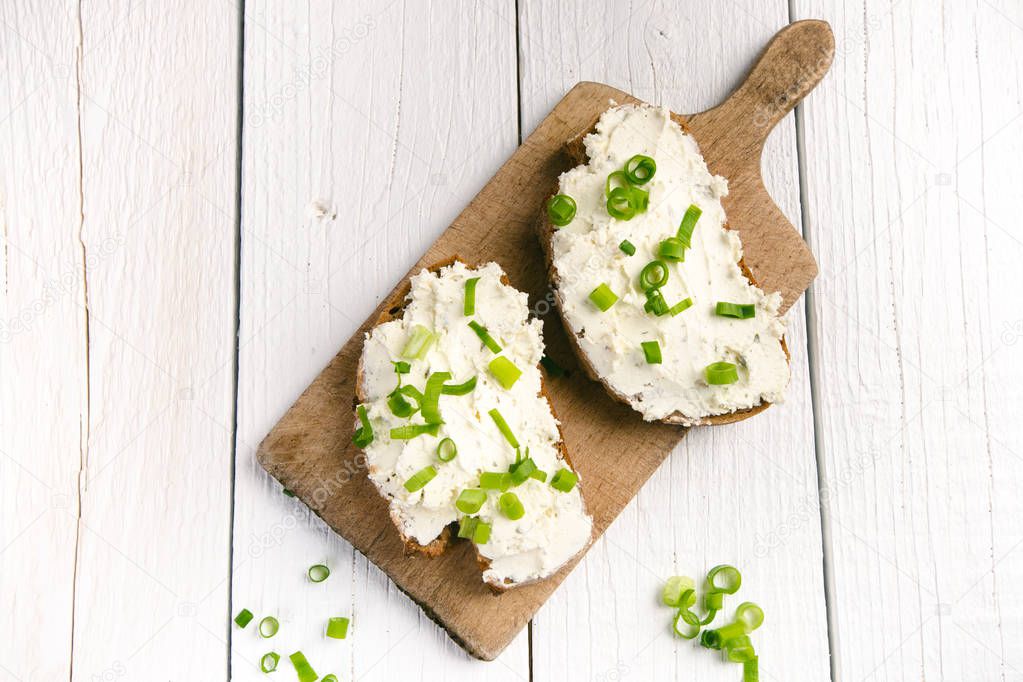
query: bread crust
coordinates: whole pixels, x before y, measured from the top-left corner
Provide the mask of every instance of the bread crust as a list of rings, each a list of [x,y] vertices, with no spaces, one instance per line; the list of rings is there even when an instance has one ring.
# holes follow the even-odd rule
[[[553,250],[553,239],[557,228],[549,219],[543,202],[534,225],[544,256],[548,279],[552,287],[558,312],[573,350],[588,377],[601,385],[612,398],[635,409],[635,399],[618,391],[604,378],[599,375],[579,342],[579,338],[572,330],[564,314],[563,300],[560,287],[560,276],[554,263]],[[686,426],[693,425],[720,425],[741,421],[766,410],[772,403],[763,401],[754,407],[719,415],[713,415],[694,419],[677,411],[657,421],[669,424]],[[564,152],[571,168],[588,163],[583,139],[595,130],[596,121],[593,126],[565,143]],[[738,264],[745,278],[755,286],[759,286],[744,260],[740,259]],[[688,135],[690,131],[683,117],[671,112],[670,117]],[[787,360],[791,358],[783,336],[780,342]],[[548,196],[558,194],[559,182],[555,181],[553,189]],[[724,229],[732,229],[725,222]]]
[[[391,511],[390,516],[402,540],[406,555],[423,555],[431,558],[440,556],[457,536],[454,523],[444,528],[440,536],[426,545],[422,545],[406,535],[396,514]],[[400,319],[404,311],[411,288],[410,277],[399,287],[388,301],[375,323],[374,328],[393,320]],[[541,379],[540,394],[544,397],[557,423],[559,439],[555,445],[567,465],[574,471],[565,442],[560,420],[558,420],[546,388],[547,371],[540,365]],[[356,405],[366,401],[363,360],[364,355],[360,355],[360,359],[357,368],[355,387]],[[537,578],[529,581],[507,583],[489,579],[483,580],[495,594],[500,594],[512,588],[530,584],[547,578]],[[458,262],[469,265],[456,255],[427,267],[430,272],[437,272],[442,268]],[[489,569],[491,563],[474,545],[477,564],[482,574]],[[580,493],[584,512],[587,510],[579,481]],[[511,286],[505,274],[500,283]],[[580,554],[592,541],[592,528],[591,536],[586,545],[580,549]],[[360,425],[356,417],[356,429]]]

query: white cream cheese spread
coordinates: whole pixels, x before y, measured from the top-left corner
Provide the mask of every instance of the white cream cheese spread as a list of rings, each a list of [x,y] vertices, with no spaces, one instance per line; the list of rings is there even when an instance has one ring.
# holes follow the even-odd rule
[[[476,543],[477,552],[489,562],[483,577],[489,583],[510,586],[551,575],[590,542],[592,521],[586,512],[578,484],[565,493],[551,485],[556,471],[571,469],[559,450],[560,432],[547,399],[541,393],[541,375],[538,365],[543,353],[542,322],[528,319],[527,295],[501,282],[504,273],[496,263],[488,263],[474,270],[459,262],[434,272],[424,270],[411,278],[411,290],[401,318],[383,323],[366,334],[361,364],[361,391],[374,436],[365,449],[371,480],[389,501],[391,513],[403,536],[425,546],[440,536],[445,527],[467,516],[456,508],[456,500],[464,489],[479,490],[482,472],[505,472],[526,452],[547,479],[530,478],[509,489],[521,503],[524,514],[513,521],[498,505],[502,490],[484,490],[487,499],[473,516],[490,527],[488,540]],[[443,421],[436,436],[427,434],[404,440],[391,438],[391,429],[425,421],[420,412],[404,418],[394,415],[387,400],[397,385],[396,362],[409,362],[409,372],[401,376],[402,383],[424,391],[429,374],[450,371],[452,385],[477,377],[474,389],[464,395],[440,395],[439,408]],[[431,331],[435,339],[421,358],[407,359],[402,352],[417,326]],[[501,355],[523,372],[509,389],[489,370],[490,363]],[[410,493],[405,482],[428,466],[437,474],[419,489]],[[475,319],[501,347],[499,354],[487,347],[468,323]],[[489,413],[496,408],[520,445],[517,453]],[[457,447],[457,455],[449,461],[438,461],[438,443],[449,437]],[[466,281],[476,277],[474,314],[465,316]]]
[[[780,293],[766,294],[746,279],[741,269],[742,246],[738,234],[726,229],[721,199],[728,192],[725,179],[710,173],[694,139],[672,120],[668,109],[644,105],[623,105],[607,110],[584,142],[589,161],[561,175],[558,191],[575,199],[577,211],[570,223],[556,230],[551,248],[563,318],[597,374],[649,421],[675,417],[688,424],[700,423],[703,418],[752,408],[764,402],[781,402],[789,379],[788,359],[781,343],[786,324],[779,314]],[[656,258],[661,241],[674,236],[690,204],[702,209],[683,262],[668,262],[669,278],[660,290],[669,305],[690,297],[693,306],[676,315],[655,316],[645,311],[646,296],[638,281],[642,268]],[[605,181],[637,153],[654,158],[657,172],[641,188],[649,192],[649,208],[626,221],[611,217],[606,208]],[[735,364],[739,380],[727,385],[708,385],[705,374],[707,366],[720,361]],[[716,315],[717,302],[755,305],[755,316],[746,320]],[[588,296],[602,282],[618,296],[617,302],[603,313]],[[662,363],[649,365],[640,346],[645,341],[658,341]],[[624,239],[636,247],[631,257],[619,248]]]

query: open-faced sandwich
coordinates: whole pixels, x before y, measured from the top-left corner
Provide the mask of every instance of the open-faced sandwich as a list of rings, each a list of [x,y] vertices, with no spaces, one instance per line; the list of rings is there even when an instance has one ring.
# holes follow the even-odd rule
[[[742,247],[738,234],[729,230],[720,199],[728,193],[725,179],[710,173],[694,139],[667,109],[645,105],[621,105],[605,111],[591,133],[569,145],[568,153],[578,165],[560,176],[556,193],[547,203],[538,222],[560,313],[586,371],[615,397],[639,411],[646,420],[690,425],[736,421],[781,400],[790,379],[780,294],[761,291],[742,261]]]
[[[474,543],[485,583],[499,591],[552,575],[590,542],[592,523],[581,496],[578,476],[568,461],[558,422],[544,393],[539,363],[544,351],[541,321],[528,318],[527,295],[511,287],[499,265],[490,262],[473,270],[458,261],[414,275],[404,301],[384,315],[366,336],[358,373],[355,441],[366,453],[370,479],[389,503],[390,514],[407,549],[437,555],[445,549],[453,534]]]

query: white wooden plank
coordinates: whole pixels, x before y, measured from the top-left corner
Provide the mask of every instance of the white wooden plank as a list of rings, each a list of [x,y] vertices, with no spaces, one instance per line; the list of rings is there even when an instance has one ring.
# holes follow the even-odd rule
[[[1023,317],[1017,267],[1023,252],[1019,228],[1019,157],[1023,149],[1023,53],[1023,8],[1016,2],[945,3],[940,11],[921,1],[849,3],[840,8],[817,0],[796,0],[799,16],[824,16],[835,26],[839,53],[830,79],[804,110],[808,230],[822,267],[812,302],[820,444],[831,489],[830,524],[837,673],[842,680],[1009,680],[1023,677],[1023,619],[1018,611],[1023,561],[1019,484],[1023,479],[1019,411],[1023,366],[1019,352]]]
[[[0,296],[0,470],[0,591],[4,607],[0,611],[0,681],[69,679],[80,449],[80,428],[85,412],[85,316],[82,304],[82,252],[78,241],[79,211],[78,133],[73,74],[78,25],[70,8],[56,12],[33,3],[0,4],[0,68],[4,85],[0,90],[0,221],[2,228]]]
[[[656,603],[663,580],[674,574],[702,575],[716,563],[734,563],[745,575],[741,596],[764,606],[768,623],[755,637],[763,680],[822,680],[829,676],[816,470],[804,322],[801,305],[789,312],[793,380],[786,403],[736,426],[694,429],[533,621],[534,679],[665,679],[736,680],[742,670],[670,634],[672,612]],[[565,2],[554,4],[528,0],[522,4],[523,112],[527,131],[578,80],[598,80],[684,113],[712,107],[729,93],[776,30],[789,22],[785,2],[749,2],[701,4],[651,2],[636,4]],[[791,117],[779,124],[764,153],[764,179],[780,206],[797,226],[800,222],[795,135]]]
[[[517,128],[514,12],[504,16],[481,2],[385,3],[246,3],[245,22],[241,320],[233,607],[284,616],[282,631],[271,645],[284,656],[301,647],[319,673],[335,672],[342,679],[434,679],[485,674],[488,679],[528,679],[528,638],[523,634],[494,664],[472,661],[383,575],[297,502],[286,497],[254,460],[255,446],[376,305],[516,147]],[[234,633],[232,663],[233,679],[264,679],[253,664],[271,646],[248,632]],[[330,615],[351,615],[352,633],[346,642],[324,641],[321,629]],[[311,586],[304,578],[308,565],[325,560],[334,571],[327,583]]]
[[[143,678],[162,669],[181,679],[225,679],[230,527],[231,426],[234,404],[236,134],[238,70],[238,14],[231,5],[179,0],[128,6],[117,2],[82,3],[80,9],[81,46],[71,84],[77,87],[81,143],[81,246],[85,260],[85,297],[89,318],[86,343],[88,392],[84,408],[80,514],[72,679]]]

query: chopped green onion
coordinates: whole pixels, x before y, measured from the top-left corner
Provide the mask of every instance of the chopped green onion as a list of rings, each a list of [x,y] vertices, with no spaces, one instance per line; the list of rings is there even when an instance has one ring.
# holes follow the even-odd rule
[[[662,359],[661,350],[658,341],[643,341],[641,345],[647,364],[662,364]]]
[[[482,489],[506,491],[511,487],[512,483],[510,474],[506,472],[481,472],[479,476],[479,484]]]
[[[692,626],[700,626],[705,625],[711,622],[716,614],[716,611],[711,611],[707,617],[702,621],[696,614],[691,611],[691,607],[696,603],[696,594],[695,587],[683,589],[677,605],[679,612],[679,616],[688,624]]]
[[[296,495],[292,490],[285,488],[282,489],[282,493],[286,496],[294,498]]]
[[[564,492],[570,492],[574,487],[578,481],[578,475],[575,473],[565,468],[560,468],[554,475],[551,481],[551,486],[557,490]]]
[[[454,459],[457,454],[457,445],[451,438],[447,437],[439,441],[437,448],[437,457],[442,462],[448,462]]]
[[[755,304],[739,304],[727,302],[717,302],[715,312],[719,316],[730,317],[740,319],[749,319],[755,316]]]
[[[615,187],[607,195],[606,207],[608,214],[614,218],[621,220],[629,220],[634,217],[637,211],[633,203],[634,199],[632,193],[632,188],[626,187]]]
[[[511,520],[517,520],[523,517],[525,512],[523,505],[516,494],[512,492],[505,492],[499,499],[499,506],[504,516]]]
[[[667,282],[669,275],[668,266],[664,261],[656,259],[644,266],[641,271],[639,279],[640,287],[643,291],[648,291],[662,287]]]
[[[477,517],[464,516],[460,521],[458,535],[459,538],[469,539],[478,544],[486,544],[489,540],[491,532],[491,526]]]
[[[670,237],[660,242],[658,249],[658,256],[663,259],[670,261],[681,262],[685,260],[685,246],[681,239],[674,237]]]
[[[682,596],[684,592],[695,590],[695,583],[692,578],[685,576],[672,576],[667,581],[662,591],[662,601],[666,606],[679,607],[682,603]]]
[[[350,620],[345,617],[329,617],[326,633],[326,636],[335,639],[346,639]]]
[[[263,655],[260,661],[260,668],[263,673],[269,673],[276,670],[280,657],[276,652],[270,652]]]
[[[723,646],[727,659],[732,662],[744,663],[756,657],[754,648],[749,637],[744,635],[725,642]]]
[[[746,635],[745,624],[741,621],[735,621],[716,629],[717,635],[723,645],[728,642],[737,637]]]
[[[477,377],[473,376],[461,384],[444,384],[441,389],[441,393],[445,395],[451,395],[460,396],[465,395],[474,390],[477,383]]]
[[[394,365],[396,374],[401,375],[410,373],[411,369],[410,363],[403,361],[396,361],[391,363]]]
[[[744,673],[743,682],[759,682],[758,663],[758,656],[753,656],[752,658],[744,662],[743,675]]]
[[[634,185],[642,185],[649,181],[654,175],[656,171],[656,161],[651,157],[637,154],[628,160],[624,167],[624,172],[630,183]]]
[[[471,539],[479,522],[477,517],[465,516],[460,519],[457,537],[465,539]]]
[[[275,618],[271,616],[267,616],[261,620],[258,626],[259,635],[263,638],[271,638],[279,631],[279,621]]]
[[[486,500],[487,495],[482,489],[469,488],[461,491],[455,503],[456,508],[464,514],[474,514],[478,512]]]
[[[320,583],[326,580],[330,574],[330,570],[326,565],[318,564],[310,567],[307,572],[308,577],[312,583]]]
[[[516,365],[504,356],[497,356],[490,362],[488,366],[491,373],[506,390],[510,390],[521,376],[522,372]]]
[[[530,478],[533,472],[537,470],[536,464],[528,455],[526,458],[515,462],[510,466],[509,471],[513,484],[517,486],[520,485]]]
[[[627,240],[623,240],[619,245],[619,249],[630,257],[636,253],[636,247],[632,243]]]
[[[450,372],[443,371],[431,374],[427,379],[423,394],[423,398],[420,409],[424,420],[427,424],[439,424],[443,423],[439,408],[439,400],[444,382],[452,378]]]
[[[360,428],[356,430],[353,436],[353,443],[360,448],[364,448],[372,442],[374,437],[372,426],[368,418],[366,406],[360,404],[357,408],[357,414],[361,424]]]
[[[605,197],[609,196],[613,190],[618,188],[629,189],[630,185],[628,177],[623,170],[618,170],[608,174],[605,184]]]
[[[435,335],[428,329],[421,325],[415,325],[411,330],[410,335],[401,353],[402,357],[409,359],[423,359],[431,346],[435,339]]]
[[[741,587],[742,577],[740,571],[731,565],[722,564],[714,567],[708,572],[707,578],[707,582],[714,591],[724,592],[728,594],[734,594]]]
[[[718,650],[722,648],[723,643],[717,631],[710,629],[702,631],[700,638],[700,643],[702,647]]]
[[[468,323],[468,324],[488,349],[495,353],[500,353],[502,349],[500,345],[491,337],[485,327],[473,320]]]
[[[704,603],[706,610],[714,612],[719,611],[723,609],[724,597],[725,593],[721,591],[712,590],[704,594]]]
[[[415,492],[421,489],[437,475],[437,471],[434,466],[428,465],[414,474],[403,484],[405,489],[411,493]]]
[[[566,371],[558,363],[548,356],[546,354],[540,358],[540,363],[551,377],[557,378],[565,375]]]
[[[488,413],[498,428],[501,433],[512,447],[517,449],[521,446],[518,441],[507,422],[497,408],[493,408]]]
[[[465,289],[463,311],[465,316],[471,316],[475,314],[475,298],[476,286],[481,277],[474,277],[467,280],[465,284]]]
[[[390,438],[393,440],[408,440],[423,435],[437,436],[441,424],[408,424],[390,429]]]
[[[750,602],[744,602],[737,607],[736,614],[736,620],[745,624],[745,631],[747,634],[759,628],[764,619],[764,615],[763,611],[757,604]]]
[[[649,192],[637,187],[632,187],[630,190],[630,201],[636,212],[637,213],[641,213],[646,212],[649,204]]]
[[[675,316],[692,306],[693,303],[691,297],[687,297],[669,308],[667,312],[672,316]]]
[[[339,682],[337,677],[333,674],[329,674],[321,678],[320,682]]]
[[[234,621],[240,628],[244,628],[253,620],[253,616],[252,612],[245,608],[244,608],[235,616]]]
[[[541,470],[537,469],[530,474],[530,478],[540,481],[541,483],[545,483],[547,479],[547,473]]]
[[[726,362],[716,362],[707,366],[705,370],[706,380],[709,385],[724,385],[734,383],[738,381],[738,375],[736,365]]]
[[[400,388],[396,390],[387,396],[387,406],[393,414],[400,418],[407,418],[414,414],[418,409],[406,400]]]
[[[411,385],[404,385],[399,388],[398,392],[415,400],[417,405],[415,410],[418,410],[423,401],[423,394],[415,387]]]
[[[610,288],[607,284],[602,283],[589,294],[589,298],[597,308],[604,312],[611,308],[619,298]]]
[[[492,529],[491,525],[481,520],[479,520],[475,527],[472,538],[473,542],[477,544],[487,544],[490,538]]]
[[[646,292],[647,301],[644,305],[644,310],[656,316],[661,316],[669,312],[669,308],[662,294],[659,289],[651,289]]]
[[[297,651],[289,656],[289,657],[298,677],[299,682],[316,682],[318,676],[301,651]]]
[[[570,223],[575,216],[577,207],[575,200],[569,195],[559,194],[552,197],[547,204],[547,210],[549,218],[554,225],[561,227]]]
[[[677,236],[684,244],[687,248],[691,247],[691,240],[694,229],[698,220],[702,214],[702,210],[697,205],[690,205],[684,215],[677,232]]]
[[[673,620],[673,630],[676,634],[684,639],[690,640],[694,638],[699,634],[700,629],[698,625],[694,625],[684,621],[682,617],[683,612],[679,611],[675,616]]]

